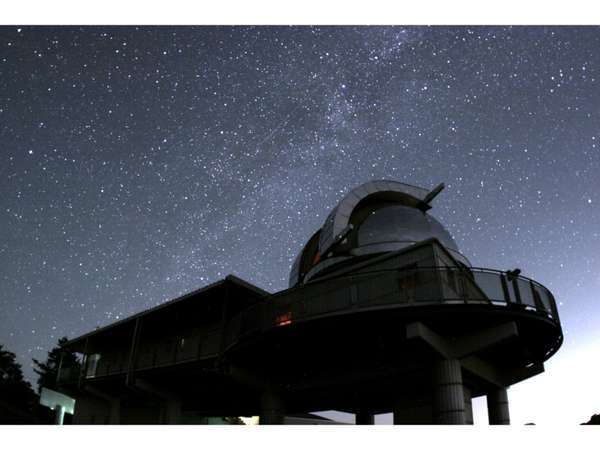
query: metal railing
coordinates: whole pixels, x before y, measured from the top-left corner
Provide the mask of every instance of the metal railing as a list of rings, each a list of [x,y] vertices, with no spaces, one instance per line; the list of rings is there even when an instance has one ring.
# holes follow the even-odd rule
[[[76,383],[79,379],[81,368],[77,365],[69,365],[63,364],[60,368],[57,378],[57,382],[62,383]]]
[[[553,295],[547,288],[535,281],[523,276],[514,276],[506,272],[483,268],[419,267],[421,268],[379,270],[314,281],[271,296],[267,301],[254,305],[243,311],[231,320],[226,329],[225,348],[229,347],[244,337],[276,327],[313,319],[328,315],[369,309],[437,304],[475,304],[510,307],[535,313],[560,325],[558,313]]]
[[[379,270],[316,280],[273,295],[264,301],[247,308],[231,319],[225,328],[224,336],[217,332],[204,336],[192,344],[196,352],[191,359],[201,359],[215,356],[245,337],[271,329],[330,315],[382,308],[411,307],[422,305],[443,304],[475,304],[515,308],[541,316],[561,326],[554,298],[551,292],[541,284],[528,278],[486,268],[413,267]],[[94,355],[89,355],[82,369],[78,367],[62,367],[59,376],[59,382],[73,382],[79,377],[88,378],[125,372],[124,361],[92,361]],[[134,370],[161,366],[155,355],[150,364],[141,352],[134,364]],[[180,362],[175,352],[165,363],[172,364]]]

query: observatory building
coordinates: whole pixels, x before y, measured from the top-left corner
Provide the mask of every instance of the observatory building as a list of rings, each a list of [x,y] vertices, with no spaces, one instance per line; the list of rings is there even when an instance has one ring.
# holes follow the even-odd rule
[[[259,416],[262,424],[290,423],[288,417],[331,409],[355,414],[358,424],[374,424],[374,414],[393,412],[394,424],[473,424],[471,398],[487,396],[489,424],[509,424],[508,387],[544,371],[543,363],[559,349],[563,336],[553,294],[540,283],[520,275],[520,270],[507,271],[473,267],[443,225],[427,212],[443,184],[431,191],[395,181],[372,181],[350,190],[300,251],[291,268],[288,289],[271,294],[232,275],[189,294],[68,341],[63,349],[81,354],[81,366],[59,368],[58,389],[76,399],[73,423],[207,423],[209,416]]]

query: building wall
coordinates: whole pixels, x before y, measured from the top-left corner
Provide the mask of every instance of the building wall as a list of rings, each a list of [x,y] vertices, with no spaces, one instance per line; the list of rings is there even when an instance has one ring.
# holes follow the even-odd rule
[[[109,424],[110,410],[109,405],[107,401],[91,396],[81,395],[76,398],[75,410],[73,417],[73,424],[83,424],[87,425],[94,424]]]

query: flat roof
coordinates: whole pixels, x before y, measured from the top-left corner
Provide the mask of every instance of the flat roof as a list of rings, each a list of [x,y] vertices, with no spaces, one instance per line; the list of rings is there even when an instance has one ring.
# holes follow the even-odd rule
[[[214,291],[223,287],[228,283],[250,292],[260,297],[265,297],[272,294],[240,278],[230,274],[223,279],[217,281],[198,289],[171,300],[162,303],[158,305],[104,326],[69,340],[63,344],[63,348],[69,347],[80,343],[87,338],[114,328],[124,325],[137,319],[165,308],[170,307],[182,301],[201,294],[205,295],[210,291]]]

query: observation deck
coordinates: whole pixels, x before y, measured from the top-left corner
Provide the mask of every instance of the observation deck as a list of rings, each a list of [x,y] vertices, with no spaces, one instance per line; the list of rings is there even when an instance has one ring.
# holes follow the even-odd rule
[[[444,186],[428,190],[392,181],[371,181],[350,191],[331,211],[323,225],[303,246],[291,268],[288,289],[270,294],[232,275],[201,289],[69,341],[64,348],[82,355],[79,366],[60,365],[58,384],[81,398],[77,423],[90,423],[101,412],[109,423],[121,423],[135,416],[135,423],[181,423],[183,413],[198,416],[261,414],[261,423],[282,423],[284,414],[336,409],[354,413],[360,423],[372,423],[374,414],[393,412],[397,424],[472,424],[471,398],[486,394],[491,424],[509,423],[507,387],[543,372],[545,363],[562,345],[563,335],[556,302],[549,289],[519,272],[473,267],[444,226],[429,213],[431,202]],[[136,413],[124,419],[115,405],[125,405]],[[142,411],[153,410],[156,417],[142,417]],[[159,415],[156,408],[157,399],[164,403]]]

